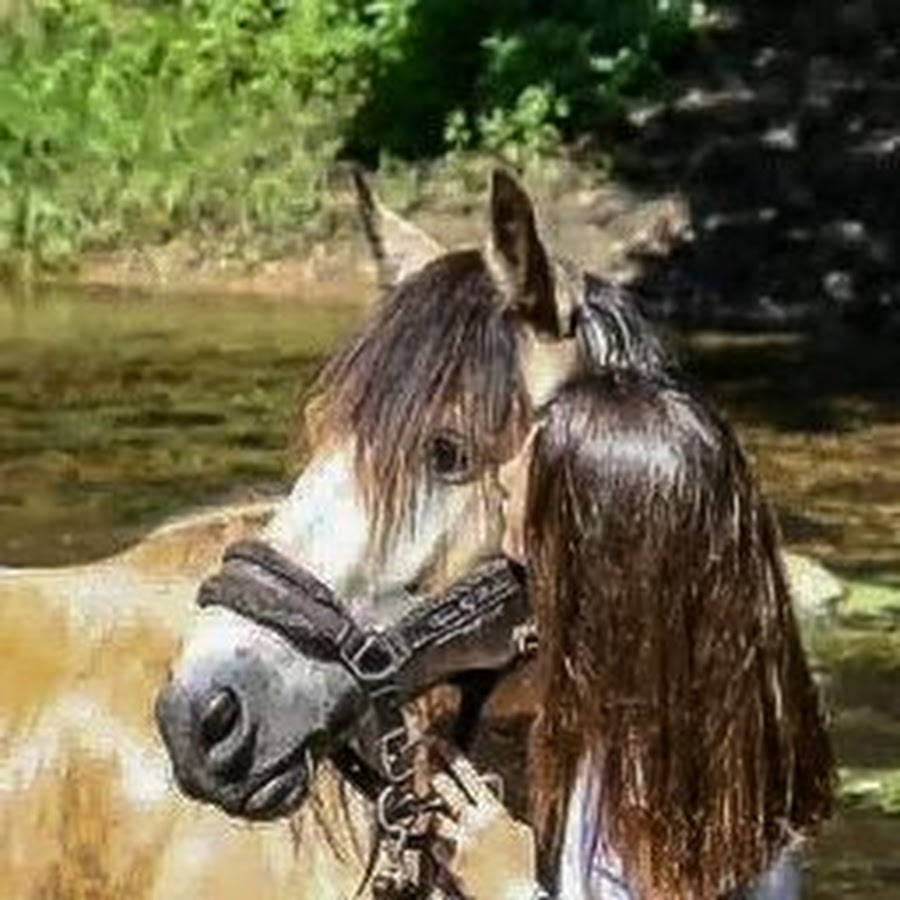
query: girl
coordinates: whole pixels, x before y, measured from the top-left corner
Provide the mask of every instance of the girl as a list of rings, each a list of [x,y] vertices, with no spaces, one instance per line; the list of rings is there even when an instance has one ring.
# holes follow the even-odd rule
[[[830,814],[834,765],[815,686],[804,655],[780,559],[778,530],[731,429],[714,411],[682,387],[624,371],[611,371],[570,384],[547,411],[526,449],[502,474],[508,493],[506,552],[527,564],[539,635],[539,695],[531,745],[532,823],[539,853],[535,856],[531,831],[510,818],[466,762],[458,760],[435,783],[448,808],[436,826],[444,841],[446,866],[464,895],[480,900],[525,900],[540,896],[539,881],[564,900],[714,900],[725,897],[785,898],[799,895],[792,851],[796,844]]]

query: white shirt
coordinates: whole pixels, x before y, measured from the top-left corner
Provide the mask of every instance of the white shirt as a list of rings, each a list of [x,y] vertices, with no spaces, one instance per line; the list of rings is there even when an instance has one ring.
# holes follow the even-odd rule
[[[621,862],[616,853],[598,837],[597,813],[599,806],[599,779],[590,759],[586,756],[580,763],[567,811],[560,865],[558,896],[564,900],[638,900],[623,880]],[[754,886],[736,895],[735,900],[801,900],[801,883],[797,848],[787,848],[781,855],[773,867],[758,879]]]

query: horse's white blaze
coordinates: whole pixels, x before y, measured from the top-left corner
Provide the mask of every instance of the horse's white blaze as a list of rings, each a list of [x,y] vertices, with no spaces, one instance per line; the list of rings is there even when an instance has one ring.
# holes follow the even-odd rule
[[[491,528],[484,511],[484,495],[478,485],[421,485],[414,508],[406,519],[400,522],[383,558],[373,565],[372,529],[368,510],[363,503],[357,479],[352,446],[346,443],[312,460],[267,528],[263,538],[308,570],[346,601],[394,592],[419,579],[423,571],[434,564],[443,565],[443,575],[459,574],[458,566],[472,561],[473,557],[498,549],[484,544],[492,542],[495,529]]]
[[[369,521],[356,478],[353,448],[349,441],[314,459],[295,483],[290,495],[279,508],[262,537],[291,559],[304,566],[340,596],[344,596],[356,589],[362,580],[369,541]]]

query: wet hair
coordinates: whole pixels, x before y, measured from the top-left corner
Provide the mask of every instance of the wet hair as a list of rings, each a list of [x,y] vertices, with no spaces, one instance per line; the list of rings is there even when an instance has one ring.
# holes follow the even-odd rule
[[[404,281],[384,299],[372,320],[324,369],[313,389],[314,400],[308,408],[307,421],[313,444],[329,439],[352,437],[355,442],[358,478],[372,515],[374,541],[381,550],[403,522],[411,522],[419,490],[428,488],[427,454],[433,437],[448,427],[462,433],[477,463],[483,466],[507,458],[523,442],[532,416],[520,368],[519,341],[524,323],[507,307],[479,251],[467,250],[444,254]],[[652,372],[663,367],[664,354],[650,329],[623,293],[599,278],[577,274],[581,296],[576,317],[581,366],[587,370],[603,364],[629,366]]]
[[[569,797],[580,761],[588,757],[599,786],[592,847],[612,850],[620,858],[626,880],[643,900],[719,897],[765,870],[781,848],[828,816],[832,803],[833,759],[816,689],[803,650],[780,557],[777,521],[759,490],[732,429],[709,406],[671,381],[626,370],[611,370],[569,383],[550,406],[533,444],[526,509],[525,542],[540,639],[538,716],[533,730],[530,762],[534,821],[544,850],[558,850]]]

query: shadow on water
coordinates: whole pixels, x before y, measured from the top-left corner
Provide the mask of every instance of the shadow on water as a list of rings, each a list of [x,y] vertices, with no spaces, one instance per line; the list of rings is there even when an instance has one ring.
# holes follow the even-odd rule
[[[762,422],[779,431],[823,434],[848,432],[877,423],[900,424],[900,346],[895,338],[866,336],[845,327],[811,333],[794,332],[746,336],[706,333],[691,336],[683,346],[682,358],[690,374],[743,421]]]

